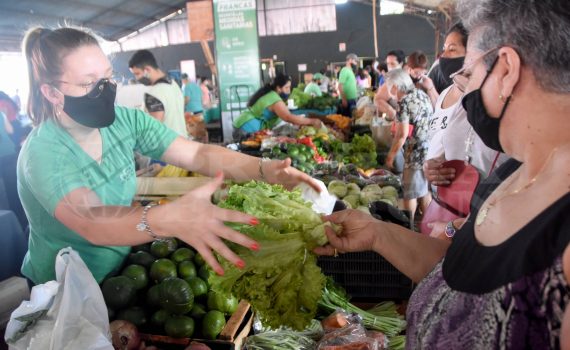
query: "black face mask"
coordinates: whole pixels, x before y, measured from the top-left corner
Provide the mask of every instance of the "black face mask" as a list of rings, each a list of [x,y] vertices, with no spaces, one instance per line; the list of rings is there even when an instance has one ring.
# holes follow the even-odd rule
[[[440,57],[439,62],[440,70],[448,86],[452,84],[453,82],[450,75],[460,70],[463,66],[465,57],[450,58]]]
[[[358,66],[355,64],[351,64],[351,67],[354,73],[355,72],[358,70]]]
[[[283,100],[287,100],[289,96],[289,94],[285,93],[283,93],[283,92],[279,94],[280,96]]]
[[[145,77],[141,77],[143,78],[138,79],[138,82],[146,86],[148,86],[152,85],[152,83],[150,79],[151,78]]]
[[[414,84],[414,85],[418,83],[421,79],[422,78],[416,78],[410,75],[410,77],[412,81]]]
[[[101,79],[93,89],[86,95],[79,97],[64,95],[64,106],[63,111],[72,119],[76,122],[84,126],[92,128],[103,128],[112,124],[115,119],[115,112],[114,103],[116,95],[116,85],[106,79]]]
[[[511,98],[510,95],[506,100],[502,110],[498,118],[491,117],[487,112],[484,105],[481,93],[481,89],[492,71],[497,61],[496,58],[483,81],[479,89],[473,91],[467,94],[463,97],[462,104],[467,113],[467,118],[474,130],[486,146],[492,149],[503,153],[504,151],[501,145],[499,136],[500,124]]]

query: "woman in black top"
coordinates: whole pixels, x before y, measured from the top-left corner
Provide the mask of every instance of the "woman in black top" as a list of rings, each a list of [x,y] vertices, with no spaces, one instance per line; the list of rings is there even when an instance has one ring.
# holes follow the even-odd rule
[[[562,336],[564,313],[570,314],[568,306],[570,299],[570,193],[570,70],[567,63],[570,51],[570,2],[549,1],[517,3],[498,0],[469,1],[458,0],[460,17],[470,33],[464,68],[453,77],[467,84],[462,103],[472,127],[488,147],[505,153],[514,158],[502,166],[477,189],[469,217],[450,243],[423,236],[394,225],[377,221],[353,211],[339,212],[328,219],[344,227],[340,237],[329,232],[330,245],[316,251],[325,254],[372,249],[382,255],[404,273],[419,283],[411,298],[407,312],[407,347],[411,349],[465,349],[520,348],[543,349],[559,348],[566,340]],[[456,229],[448,226],[450,235]]]

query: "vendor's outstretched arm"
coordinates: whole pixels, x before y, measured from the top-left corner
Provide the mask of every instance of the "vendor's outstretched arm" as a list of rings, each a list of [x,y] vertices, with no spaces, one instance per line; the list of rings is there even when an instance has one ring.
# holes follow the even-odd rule
[[[293,124],[303,126],[303,125],[312,126],[319,128],[322,126],[320,120],[316,119],[307,118],[303,116],[298,116],[291,113],[285,104],[285,103],[280,101],[271,106],[270,105],[270,110],[276,114],[280,118],[284,121]]]

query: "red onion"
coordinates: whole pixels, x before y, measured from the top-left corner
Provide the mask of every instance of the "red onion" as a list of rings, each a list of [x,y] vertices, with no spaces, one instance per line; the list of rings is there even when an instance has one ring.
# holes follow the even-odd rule
[[[127,321],[123,320],[116,320],[110,323],[110,329],[112,336],[112,343],[115,350],[133,350],[138,349],[141,341],[139,333],[137,327],[133,324]]]

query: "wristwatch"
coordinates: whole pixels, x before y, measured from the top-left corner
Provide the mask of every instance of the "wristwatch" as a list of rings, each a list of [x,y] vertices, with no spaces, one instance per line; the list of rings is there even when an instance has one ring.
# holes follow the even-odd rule
[[[144,232],[145,232],[150,235],[153,239],[157,240],[158,236],[153,232],[148,223],[147,218],[147,214],[149,210],[153,207],[157,205],[158,204],[149,204],[143,208],[143,210],[141,220],[136,226],[137,231]]]
[[[453,221],[449,221],[451,222],[448,222],[445,228],[445,235],[449,238],[453,238],[457,230],[454,226],[453,223]]]

